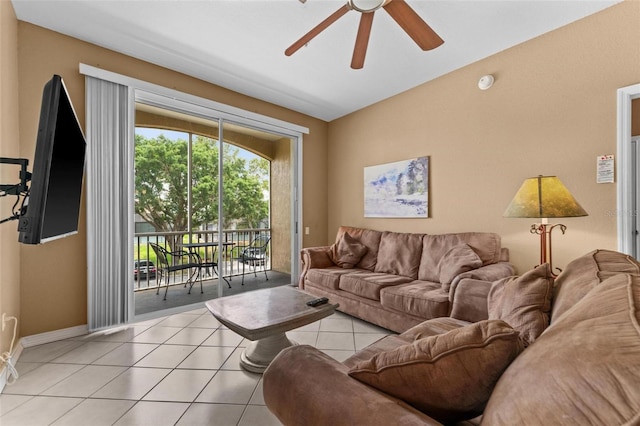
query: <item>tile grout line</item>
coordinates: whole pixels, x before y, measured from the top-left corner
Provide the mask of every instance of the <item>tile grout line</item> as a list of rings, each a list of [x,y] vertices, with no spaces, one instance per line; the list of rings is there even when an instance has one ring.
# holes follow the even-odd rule
[[[190,326],[198,321],[207,322],[208,311],[196,313],[180,313],[158,319],[150,325],[149,320],[131,324],[122,331],[133,329],[133,335],[122,341],[110,340],[107,334],[85,341],[75,338],[64,339],[70,342],[81,341],[78,346],[71,345],[52,360],[41,362],[35,357],[33,364],[41,364],[28,372],[32,372],[45,365],[80,365],[79,369],[61,378],[37,394],[6,394],[26,397],[26,399],[2,415],[7,415],[37,397],[60,398],[69,398],[81,400],[76,404],[49,422],[55,422],[66,416],[86,401],[95,400],[124,401],[132,403],[113,423],[117,423],[141,402],[167,402],[184,403],[185,401],[170,400],[166,401],[147,401],[143,399],[160,386],[174,371],[199,370],[213,372],[211,376],[197,392],[177,418],[176,423],[185,417],[191,408],[199,404],[197,400],[221,371],[237,372],[243,369],[234,369],[231,365],[227,365],[238,351],[246,347],[246,339],[241,339],[233,345],[227,345],[222,335],[214,346],[204,344],[218,332],[230,330],[220,324],[213,326]],[[78,397],[68,396],[42,395],[48,390],[89,367],[120,367],[125,369],[102,384],[88,395]],[[134,368],[168,370],[154,384],[136,399],[93,397]],[[317,349],[332,352],[340,357],[357,352],[356,335],[362,335],[361,340],[368,334],[389,334],[386,330],[377,328],[363,329],[356,332],[356,319],[340,313],[335,319],[330,317],[320,321],[316,329],[302,332],[314,332],[313,337],[305,338],[305,341],[313,341],[313,346],[317,347],[323,333],[350,334],[353,346],[350,350],[344,349]],[[174,346],[192,347],[193,348],[171,367],[167,368],[152,365],[142,366],[135,365],[141,362],[162,347],[168,348]],[[202,348],[231,348],[229,353],[221,360],[218,368],[202,368],[195,362],[193,367],[179,368],[188,358]],[[88,346],[94,346],[93,343],[107,343],[118,344],[91,361],[66,363],[54,361],[65,356],[75,359],[68,354],[83,347],[88,351]],[[114,364],[102,364],[97,361],[128,345],[156,345],[153,349],[138,359],[135,355],[125,364],[117,363],[118,357],[114,355]],[[246,403],[201,402],[208,405],[243,405],[241,414],[236,423],[238,426],[247,421],[251,407],[266,407],[263,400],[255,400],[264,376],[260,375],[251,391]],[[161,342],[135,341],[143,334],[155,329],[174,328],[179,329]],[[191,344],[189,333],[198,336],[199,344]],[[173,343],[167,343],[180,334],[184,334],[184,343],[178,339]],[[209,330],[200,336],[192,330]],[[323,330],[322,323],[326,319],[325,325],[329,330]],[[141,326],[139,330],[134,327]]]

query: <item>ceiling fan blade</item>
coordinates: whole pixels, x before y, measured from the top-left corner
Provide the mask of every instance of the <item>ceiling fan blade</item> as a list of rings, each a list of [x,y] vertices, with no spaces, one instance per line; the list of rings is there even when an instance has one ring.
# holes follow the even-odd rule
[[[361,13],[361,17],[358,30],[351,64],[351,68],[355,69],[359,69],[363,68],[373,20],[374,12],[370,13]]]
[[[306,44],[321,32],[349,11],[351,10],[347,3],[311,30],[285,50],[285,55],[290,56]]]
[[[383,6],[383,7],[402,28],[418,45],[423,50],[431,50],[445,43],[438,35],[404,0],[392,0]]]

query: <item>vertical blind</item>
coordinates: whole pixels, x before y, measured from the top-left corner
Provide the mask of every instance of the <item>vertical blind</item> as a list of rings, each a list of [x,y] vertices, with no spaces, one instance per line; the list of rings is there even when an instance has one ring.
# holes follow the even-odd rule
[[[128,193],[131,182],[132,159],[131,148],[129,102],[129,87],[92,77],[86,75],[86,121],[87,153],[86,176],[87,224],[88,327],[91,331],[128,322],[130,297],[128,288],[130,275],[129,254],[131,238],[130,220],[131,201]]]

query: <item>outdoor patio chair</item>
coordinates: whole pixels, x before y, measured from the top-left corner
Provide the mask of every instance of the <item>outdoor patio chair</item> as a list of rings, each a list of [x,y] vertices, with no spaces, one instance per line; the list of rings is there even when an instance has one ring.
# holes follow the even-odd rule
[[[257,277],[257,268],[262,267],[265,275],[265,279],[268,280],[267,271],[267,250],[270,240],[270,236],[260,235],[251,241],[251,243],[247,246],[236,246],[240,249],[239,256],[233,259],[242,264],[242,285],[244,285],[245,267],[248,266],[253,268],[254,276]]]
[[[156,254],[157,258],[157,271],[160,276],[158,280],[157,290],[156,294],[159,294],[159,289],[164,278],[166,287],[163,301],[166,300],[169,284],[169,274],[178,271],[191,270],[186,285],[189,284],[189,294],[194,283],[194,277],[200,277],[200,270],[203,266],[200,261],[199,257],[185,250],[178,250],[171,252],[159,245],[154,243],[149,243]],[[201,292],[203,292],[202,281],[200,278]]]

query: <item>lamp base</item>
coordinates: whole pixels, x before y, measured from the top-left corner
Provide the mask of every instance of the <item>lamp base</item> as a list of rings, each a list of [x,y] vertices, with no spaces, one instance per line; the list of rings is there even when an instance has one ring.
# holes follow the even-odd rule
[[[555,278],[558,274],[554,273],[554,269],[552,262],[552,231],[558,227],[564,235],[567,227],[562,224],[555,224],[551,225],[546,223],[532,224],[530,231],[532,234],[536,234],[540,236],[540,264],[548,263],[550,265],[551,275]],[[563,271],[559,268],[555,268],[559,273]]]

